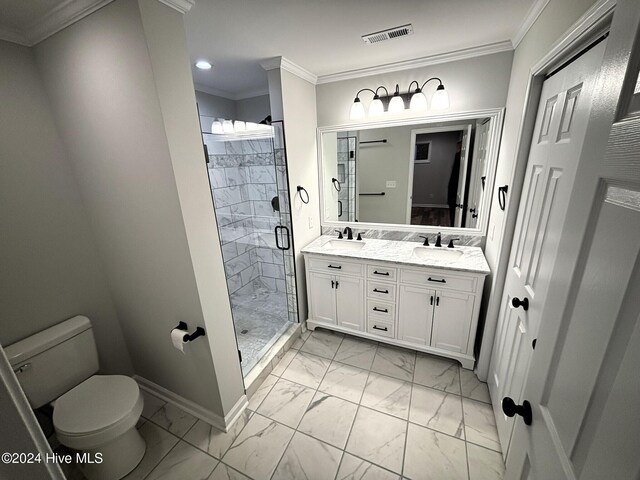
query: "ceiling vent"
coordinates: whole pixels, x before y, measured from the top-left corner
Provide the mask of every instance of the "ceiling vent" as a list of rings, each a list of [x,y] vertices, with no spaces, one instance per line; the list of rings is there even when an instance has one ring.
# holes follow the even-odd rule
[[[405,25],[361,36],[363,40],[366,44],[374,44],[409,35],[413,34],[413,28],[411,24]]]

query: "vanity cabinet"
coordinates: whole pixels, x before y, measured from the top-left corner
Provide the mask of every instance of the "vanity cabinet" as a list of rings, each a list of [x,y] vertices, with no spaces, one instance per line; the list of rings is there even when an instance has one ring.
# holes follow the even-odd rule
[[[487,273],[448,270],[443,268],[424,267],[350,258],[346,261],[341,258],[324,255],[305,253],[309,315],[307,325],[312,330],[319,326],[421,351],[457,359],[466,368],[473,368],[474,360],[473,351],[484,278]]]

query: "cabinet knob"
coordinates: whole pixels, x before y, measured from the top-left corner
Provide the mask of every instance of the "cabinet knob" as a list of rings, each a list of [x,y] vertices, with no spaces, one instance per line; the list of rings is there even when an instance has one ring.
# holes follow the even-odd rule
[[[522,405],[518,405],[509,397],[505,397],[502,401],[502,409],[505,415],[509,417],[513,417],[516,415],[522,416],[525,424],[530,426],[532,422],[532,411],[530,403],[526,399]]]

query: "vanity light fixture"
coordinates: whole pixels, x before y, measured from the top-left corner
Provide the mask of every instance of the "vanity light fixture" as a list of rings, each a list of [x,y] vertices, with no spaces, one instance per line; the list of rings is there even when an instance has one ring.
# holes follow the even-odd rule
[[[406,95],[410,97],[409,110],[413,112],[419,112],[426,111],[428,107],[427,99],[423,91],[427,83],[433,80],[437,80],[439,84],[436,89],[431,100],[431,110],[440,110],[449,108],[449,99],[448,94],[441,80],[435,76],[425,81],[422,86],[415,80],[411,82]],[[389,94],[387,90],[384,86],[378,86],[375,91],[368,88],[364,88],[358,91],[350,110],[350,120],[358,120],[366,117],[365,109],[359,97],[362,92],[367,91],[374,93],[373,99],[369,107],[368,116],[371,117],[379,116],[384,114],[384,104],[378,93],[379,89],[384,89],[387,94],[386,97],[389,98]],[[388,104],[388,112],[392,114],[400,113],[406,110],[405,102],[399,89],[399,85],[397,83],[395,91]],[[414,92],[411,92],[411,88],[414,82],[416,86]]]
[[[212,64],[209,62],[205,60],[198,60],[195,64],[195,65],[198,69],[205,70],[209,70],[212,68]]]

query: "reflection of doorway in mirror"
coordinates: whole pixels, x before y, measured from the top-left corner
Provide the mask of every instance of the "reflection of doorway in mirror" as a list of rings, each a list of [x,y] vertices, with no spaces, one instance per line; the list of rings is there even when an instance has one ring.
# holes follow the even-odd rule
[[[407,224],[450,227],[452,226],[461,227],[464,220],[464,199],[469,160],[469,145],[471,138],[472,126],[468,124],[443,127],[416,129],[411,131],[411,158],[409,176],[410,187],[408,193]]]
[[[356,220],[356,143],[356,137],[349,135],[337,138],[337,175],[341,186],[338,195],[338,220],[352,222]]]

